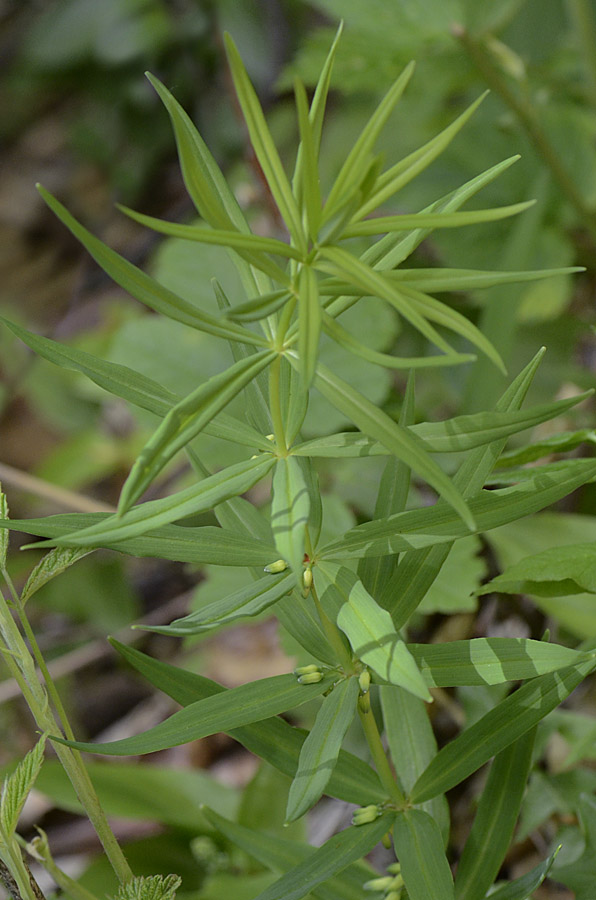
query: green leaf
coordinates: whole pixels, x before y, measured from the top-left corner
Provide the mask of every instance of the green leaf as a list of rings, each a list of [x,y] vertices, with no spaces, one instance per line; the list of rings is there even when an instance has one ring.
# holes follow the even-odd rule
[[[576,900],[590,900],[594,890],[594,872],[596,868],[596,800],[591,794],[583,793],[580,797],[579,810],[585,841],[584,850],[580,857],[568,863],[555,866],[553,872],[553,878],[561,882],[572,889]]]
[[[459,517],[442,502],[438,502],[435,506],[396,514],[386,519],[362,524],[346,533],[342,538],[320,549],[317,554],[320,559],[351,559],[366,556],[377,556],[426,547],[466,536],[469,532]],[[481,533],[539,511],[567,495],[596,475],[596,464],[592,459],[568,461],[565,470],[543,475],[538,468],[534,477],[518,485],[496,491],[483,491],[469,501],[470,510],[476,521],[476,532]]]
[[[291,590],[292,580],[288,572],[278,576],[267,575],[243,588],[204,606],[189,615],[173,621],[170,625],[145,627],[144,630],[166,634],[184,636],[201,633],[224,624],[228,624],[240,618],[256,616],[271,606]]]
[[[295,79],[294,88],[300,137],[300,144],[297,156],[294,178],[294,192],[302,201],[306,216],[308,236],[312,242],[316,242],[321,218],[321,200],[318,167],[318,147],[315,143],[315,137],[309,113],[308,103],[304,86],[300,79]]]
[[[526,557],[483,586],[476,592],[480,595],[492,592],[515,593],[525,593],[541,596],[563,596],[575,593],[589,592],[596,593],[596,548],[593,543],[587,543],[554,547],[530,557]]]
[[[501,886],[491,893],[491,900],[527,900],[542,883],[551,870],[554,861],[561,847],[560,844],[547,859],[524,875],[508,883]]]
[[[185,447],[233,398],[276,357],[272,351],[261,351],[236,363],[222,373],[209,379],[170,410],[143,449],[123,486],[119,502],[119,514],[126,512],[145,490],[174,455]]]
[[[410,900],[453,900],[454,896],[453,880],[448,862],[444,852],[442,836],[438,826],[428,814],[421,810],[408,809],[398,813],[395,820],[394,833],[394,842],[397,855],[401,864],[401,871]]]
[[[376,217],[350,225],[342,233],[343,238],[374,235],[384,233],[406,231],[418,228],[454,228],[491,222],[517,215],[534,205],[535,201],[531,200],[511,205],[483,210],[475,210],[463,212],[443,213],[420,213],[381,217]]]
[[[283,872],[303,862],[316,853],[316,849],[304,843],[289,840],[232,822],[211,810],[204,810],[204,814],[214,827],[229,840],[234,847],[239,847],[263,865],[276,872]],[[364,863],[354,863],[312,890],[312,896],[324,900],[361,900],[363,883],[371,874],[371,870]]]
[[[252,146],[280,212],[296,246],[302,251],[307,248],[299,211],[288,180],[269,130],[258,99],[237,49],[229,34],[224,35],[228,60],[237,95],[248,129]]]
[[[425,292],[449,292],[472,291],[504,284],[516,284],[536,281],[561,275],[570,274],[582,271],[581,267],[573,267],[537,270],[515,271],[508,272],[467,269],[454,269],[438,268],[395,269],[388,272],[388,277],[392,279],[397,283],[404,283]],[[326,289],[326,285],[322,285],[322,289]]]
[[[273,480],[271,520],[276,546],[282,559],[288,561],[300,587],[303,568],[305,537],[305,528],[308,522],[310,505],[308,489],[299,462],[291,457],[277,459]]]
[[[164,498],[140,504],[122,515],[115,515],[89,528],[67,534],[61,539],[61,543],[84,547],[113,546],[120,541],[137,537],[177,520],[207,512],[217,505],[247,491],[268,474],[275,463],[274,457],[260,456],[228,467],[179,492]]]
[[[275,558],[276,548],[263,541],[213,526],[189,527],[170,525],[157,529],[149,535],[121,541],[106,547],[133,556],[162,558],[199,565],[208,564],[231,566],[265,566]],[[71,532],[91,526],[107,519],[109,513],[85,514],[63,514],[37,519],[0,520],[0,528],[6,528],[54,539],[58,539]]]
[[[286,819],[289,823],[300,817],[318,801],[325,790],[327,783],[334,768],[346,733],[354,717],[359,690],[357,678],[353,676],[340,682],[324,700],[318,712],[313,726],[302,747],[297,772],[292,783],[289,794],[286,815]]]
[[[272,885],[258,896],[255,900],[299,900],[307,895],[320,884],[328,880],[370,852],[393,824],[394,813],[384,813],[372,823],[348,828],[335,835],[302,862],[288,871]]]
[[[498,467],[503,468],[523,465],[554,453],[561,453],[574,450],[584,442],[596,443],[596,431],[589,429],[582,429],[577,431],[551,435],[545,438],[525,446],[502,454],[498,461]]]
[[[289,292],[282,289],[258,296],[250,299],[242,303],[229,306],[225,309],[225,314],[226,318],[239,322],[248,321],[258,321],[274,313],[284,305],[289,300],[291,296]]]
[[[496,878],[504,860],[512,838],[531,766],[535,735],[535,728],[528,732],[496,756],[491,768],[471,829],[459,861],[455,882],[455,900],[483,900],[488,889]]]
[[[321,326],[321,311],[319,300],[317,277],[315,272],[311,266],[303,266],[299,273],[298,284],[298,305],[299,327],[298,344],[302,379],[304,389],[308,389],[312,382],[317,364]]]
[[[468,777],[493,756],[499,753],[532,728],[572,692],[595,667],[594,657],[578,665],[532,679],[492,709],[455,739],[442,748],[416,782],[411,795],[412,802],[418,803],[448,790]]]
[[[125,883],[119,885],[115,900],[174,900],[176,893],[183,880],[178,876],[171,874],[167,875],[137,876]]]
[[[60,574],[80,559],[89,554],[90,550],[59,547],[52,550],[39,561],[30,574],[21,593],[21,604],[24,605],[41,587]],[[0,532],[0,540],[9,533],[6,529]]]
[[[6,568],[6,563],[9,540],[9,530],[2,530],[0,533],[0,569]],[[8,519],[9,513],[8,505],[6,495],[2,492],[0,483],[0,519]]]
[[[497,637],[457,641],[435,644],[408,644],[408,648],[429,687],[449,687],[467,685],[499,684],[508,681],[524,680],[574,665],[582,661],[584,653],[563,646],[535,640]]]
[[[234,341],[239,341],[258,346],[266,346],[265,339],[241,326],[224,322],[203,312],[195,306],[167,289],[104,244],[76,221],[72,215],[50,194],[42,186],[37,187],[44,200],[53,212],[83,245],[106,274],[136,299],[158,312],[191,327],[212,335]]]
[[[414,63],[410,62],[385,95],[367,123],[362,130],[356,142],[350,151],[337,176],[329,194],[323,213],[323,222],[328,222],[338,211],[360,185],[370,163],[370,155],[381,132],[402,95],[414,71]]]
[[[425,453],[422,443],[405,429],[397,424],[361,394],[325,367],[319,364],[315,379],[315,386],[338,410],[350,418],[359,429],[380,442],[441,494],[470,528],[474,528],[474,521],[465,502],[450,480],[433,460]],[[293,355],[288,354],[291,361]]]
[[[292,777],[296,774],[300,752],[306,737],[306,732],[291,725],[281,718],[272,718],[229,730],[230,735],[254,754],[264,759],[285,774]],[[182,705],[187,705],[203,698],[227,692],[226,688],[209,679],[154,659],[135,649],[110,638],[111,644],[123,658],[154,685]],[[340,751],[337,764],[327,785],[327,793],[349,802],[365,805],[371,802],[380,802],[387,798],[375,772],[359,758],[344,751]]]
[[[43,734],[33,749],[26,754],[13,773],[4,781],[0,801],[0,831],[3,838],[3,843],[8,844],[13,836],[21,813],[28,795],[32,788],[43,763],[46,738]]]
[[[432,699],[421,675],[405,644],[396,631],[388,612],[377,605],[354,573],[345,567],[325,563],[317,566],[317,572],[321,573],[327,583],[321,597],[323,601],[327,592],[331,594],[334,603],[342,602],[337,618],[337,624],[348,638],[355,654],[374,670],[384,680],[403,687],[415,695],[427,701]]]
[[[142,734],[108,743],[92,743],[68,741],[53,735],[52,739],[76,749],[116,756],[144,754],[180,745],[225,730],[229,730],[258,721],[294,708],[323,693],[333,684],[333,676],[328,675],[317,684],[304,685],[299,683],[294,675],[281,675],[246,684],[192,703]]]

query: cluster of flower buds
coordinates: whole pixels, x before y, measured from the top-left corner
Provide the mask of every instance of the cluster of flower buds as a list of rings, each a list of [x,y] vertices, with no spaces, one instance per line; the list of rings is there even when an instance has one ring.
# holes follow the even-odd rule
[[[363,889],[367,891],[382,892],[384,895],[384,900],[400,900],[404,883],[401,873],[401,866],[399,861],[387,867],[388,875],[375,878],[367,882],[363,885]]]
[[[358,826],[371,823],[376,820],[381,813],[379,806],[375,804],[372,804],[367,806],[358,808],[353,812],[352,819],[352,825]]]
[[[323,677],[323,673],[316,664],[311,664],[302,666],[295,669],[294,672],[300,684],[312,684],[319,683]]]

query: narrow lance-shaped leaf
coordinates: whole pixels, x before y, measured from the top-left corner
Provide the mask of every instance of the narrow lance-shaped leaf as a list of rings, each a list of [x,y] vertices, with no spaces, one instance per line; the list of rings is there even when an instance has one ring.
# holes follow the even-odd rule
[[[517,271],[491,271],[467,269],[434,268],[404,269],[395,269],[388,272],[388,277],[398,283],[405,283],[421,291],[432,292],[446,292],[473,291],[505,284],[516,284],[536,281],[562,275],[573,274],[583,271],[582,267],[566,267],[552,269]]]
[[[291,296],[287,290],[282,289],[252,298],[247,301],[227,307],[224,311],[226,317],[234,321],[258,321],[271,315],[287,303]]]
[[[319,364],[315,379],[315,386],[336,408],[353,421],[360,430],[384,444],[388,449],[441,494],[470,528],[474,527],[473,519],[465,502],[450,480],[424,450],[418,439],[394,421],[365,397],[325,367]],[[294,357],[288,352],[288,358],[292,361]]]
[[[596,548],[592,542],[555,547],[524,559],[511,566],[502,574],[497,576],[478,590],[479,595],[492,592],[515,593],[527,593],[539,596],[562,596],[570,594],[586,592],[596,593]]]
[[[65,535],[62,539],[63,543],[77,546],[90,547],[115,544],[119,541],[137,537],[162,526],[191,515],[197,515],[208,511],[217,505],[247,491],[268,474],[275,464],[273,457],[261,456],[228,467],[181,491],[167,497],[138,505],[120,516],[114,516],[91,527]]]
[[[310,506],[308,490],[299,462],[291,457],[277,459],[273,480],[273,491],[271,516],[272,528],[276,544],[281,557],[289,562],[297,581],[302,577],[305,540],[305,530],[308,520]]]
[[[575,449],[584,442],[596,444],[596,431],[589,429],[581,429],[573,432],[566,432],[549,436],[517,449],[502,454],[497,462],[498,468],[506,468],[523,465],[554,453],[561,453],[570,451]]]
[[[455,900],[484,900],[485,895],[501,868],[511,841],[531,766],[535,735],[535,728],[528,732],[496,756],[480,800],[471,830],[459,861],[455,882]]]
[[[292,578],[288,572],[277,576],[268,575],[263,578],[206,605],[194,612],[167,625],[146,627],[145,630],[166,634],[183,636],[201,633],[224,624],[228,624],[240,618],[256,616],[271,606],[292,589]]]
[[[301,685],[294,675],[281,675],[250,683],[190,704],[142,734],[108,743],[92,743],[68,741],[52,735],[52,739],[80,750],[109,755],[123,756],[150,753],[187,743],[212,734],[246,725],[292,709],[325,692],[333,684],[333,676],[327,675],[318,684]]]
[[[453,881],[448,861],[445,855],[441,833],[435,821],[423,810],[407,809],[397,814],[394,829],[394,840],[396,852],[401,864],[401,872],[410,900],[453,900],[454,895]]]
[[[8,842],[14,833],[22,810],[28,795],[34,784],[43,762],[46,736],[43,734],[33,749],[27,753],[18,765],[15,771],[4,781],[0,803],[0,830],[5,842]]]
[[[339,567],[327,563],[316,566],[327,582],[321,599],[328,591],[331,595],[326,602],[341,603],[337,619],[338,626],[347,636],[355,654],[384,680],[401,686],[415,695],[427,701],[432,699],[417,667],[405,644],[395,629],[389,614],[377,605],[354,573],[345,567]]]
[[[572,692],[594,668],[596,664],[593,657],[578,665],[532,679],[491,710],[454,740],[442,748],[416,782],[410,799],[416,804],[448,790],[465,779],[492,757],[503,750],[533,727]]]
[[[233,398],[276,357],[271,351],[262,351],[236,363],[224,372],[209,379],[170,410],[157,430],[142,450],[123,487],[119,503],[119,513],[126,512],[175,454],[186,446]]]
[[[288,776],[293,777],[297,770],[299,757],[307,732],[292,726],[283,719],[276,717],[231,729],[227,732],[251,752],[265,760]],[[122,657],[157,688],[165,692],[180,704],[186,705],[212,695],[224,693],[227,689],[207,678],[154,659],[135,649],[110,638],[112,645]],[[327,793],[344,800],[362,805],[385,800],[386,795],[375,772],[359,758],[342,750],[339,754],[337,764],[327,785]]]
[[[560,844],[547,859],[524,875],[508,883],[501,886],[491,893],[491,900],[524,900],[528,900],[536,889],[540,886],[549,873],[558,854],[561,848]]]
[[[291,822],[298,818],[319,800],[324,791],[335,765],[343,740],[355,714],[359,688],[357,678],[353,676],[340,682],[324,700],[318,712],[313,726],[302,747],[297,772],[292,783],[289,794],[286,813],[286,821]]]
[[[308,104],[304,85],[299,79],[295,79],[294,87],[300,136],[300,144],[297,157],[294,179],[294,191],[301,200],[306,213],[307,228],[309,237],[314,243],[317,239],[321,215],[321,200],[318,168],[317,151],[313,129],[309,115]]]
[[[317,363],[321,325],[321,313],[316,272],[309,266],[303,266],[300,272],[298,282],[299,302],[298,306],[299,324],[298,343],[303,383],[303,388],[307,390],[312,383]]]
[[[281,878],[259,895],[255,900],[299,900],[304,897],[320,884],[342,871],[349,865],[360,859],[372,850],[393,824],[394,813],[384,813],[371,823],[347,828],[332,837],[305,860],[285,873]]]
[[[0,569],[5,568],[6,563],[9,539],[9,530],[2,530],[0,533]],[[0,483],[0,518],[6,520],[9,514],[8,505],[6,495],[2,492]]]
[[[516,215],[534,205],[535,201],[531,200],[515,204],[490,209],[448,213],[420,213],[381,217],[377,217],[356,223],[347,227],[343,233],[344,238],[410,230],[418,228],[454,228],[491,222]]]
[[[242,341],[252,345],[265,346],[266,342],[262,337],[238,325],[221,321],[203,312],[196,306],[171,292],[104,244],[76,221],[66,208],[42,187],[37,187],[44,200],[53,212],[83,245],[104,271],[119,285],[136,299],[158,312],[191,327],[212,335],[234,341]]]

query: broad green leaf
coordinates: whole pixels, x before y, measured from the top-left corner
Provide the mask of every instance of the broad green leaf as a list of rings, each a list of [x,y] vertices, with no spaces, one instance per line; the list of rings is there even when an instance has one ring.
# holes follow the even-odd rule
[[[186,447],[223,408],[276,357],[271,351],[262,351],[238,362],[222,373],[209,379],[170,410],[143,449],[123,486],[119,502],[119,514],[125,513],[146,489],[157,475],[175,454]]]
[[[325,332],[339,344],[347,350],[374,364],[393,369],[410,369],[462,364],[477,359],[473,355],[452,353],[441,356],[411,357],[397,357],[374,350],[359,341],[348,331],[324,311],[321,324]]]
[[[205,810],[204,814],[214,827],[230,841],[234,847],[239,847],[262,864],[277,872],[284,872],[305,861],[315,853],[316,849],[304,843],[293,841],[231,822],[212,810]],[[373,872],[363,863],[356,862],[323,883],[313,888],[311,892],[312,896],[325,900],[361,900],[363,883]]]
[[[418,803],[448,790],[465,779],[491,758],[503,750],[532,728],[571,693],[595,667],[594,657],[578,665],[532,679],[496,706],[455,739],[442,748],[416,782],[411,795],[412,802]]]
[[[273,457],[261,456],[228,467],[179,492],[164,498],[140,504],[121,515],[116,515],[91,527],[65,535],[60,541],[65,544],[87,547],[114,545],[123,540],[134,538],[188,516],[204,513],[221,503],[247,491],[268,474],[275,462]]]
[[[388,199],[414,178],[442,153],[471,117],[489,92],[485,92],[448,126],[431,140],[395,164],[380,176],[374,190],[358,212],[358,218],[361,219],[373,212]]]
[[[299,900],[307,895],[320,884],[327,881],[364,856],[373,849],[387,831],[392,827],[395,813],[384,813],[371,823],[347,828],[332,837],[303,861],[288,871],[277,881],[258,896],[255,900]]]
[[[49,552],[39,561],[30,574],[21,593],[21,602],[23,606],[41,587],[60,574],[80,559],[89,554],[90,550],[57,547]],[[3,530],[0,534],[1,536],[8,535],[8,530]]]
[[[66,208],[42,187],[37,187],[44,200],[53,212],[83,245],[106,274],[136,299],[158,312],[184,324],[215,336],[234,341],[239,341],[258,346],[266,346],[266,340],[250,331],[232,323],[224,322],[203,312],[197,307],[170,291],[104,244],[76,221]]]
[[[308,520],[310,505],[308,489],[299,462],[291,457],[277,459],[273,480],[271,518],[272,528],[277,548],[281,557],[289,563],[296,579],[299,583],[302,576],[305,540],[305,530]]]
[[[297,110],[300,139],[300,144],[297,156],[294,177],[294,192],[306,214],[307,232],[311,241],[316,243],[321,217],[321,200],[318,167],[318,147],[315,143],[315,137],[309,113],[307,97],[304,85],[299,79],[295,79],[294,90]]]
[[[469,533],[461,519],[443,502],[438,502],[435,506],[401,513],[384,519],[363,524],[346,533],[342,538],[322,548],[318,553],[320,559],[351,559],[366,556],[377,556],[426,547],[463,537]],[[569,461],[563,471],[543,475],[539,469],[534,469],[535,475],[521,484],[495,491],[483,491],[469,501],[470,510],[476,521],[476,532],[481,533],[539,511],[567,495],[596,475],[596,464],[592,459]]]
[[[571,274],[582,271],[581,267],[567,267],[569,268],[547,269],[535,271],[515,271],[509,272],[442,268],[397,269],[391,270],[387,275],[397,283],[405,283],[425,292],[447,292],[472,291],[504,284],[515,284],[531,282],[566,274]],[[326,291],[327,285],[322,285],[322,290]]]
[[[115,895],[115,900],[175,900],[176,893],[183,880],[177,875],[171,874],[167,875],[135,876],[130,881],[120,884]]]
[[[496,221],[519,214],[534,205],[535,201],[531,200],[511,205],[483,210],[476,210],[464,212],[442,213],[420,213],[381,217],[376,217],[355,223],[344,230],[342,237],[347,238],[393,232],[406,231],[419,228],[454,228]]]
[[[2,530],[0,533],[0,569],[5,568],[7,556],[9,540],[9,530]],[[6,495],[2,492],[0,483],[0,518],[5,520],[8,519],[9,513],[8,505]]]
[[[265,760],[288,776],[293,777],[297,770],[300,752],[306,737],[306,732],[291,725],[281,718],[271,718],[259,722],[232,729],[228,733],[251,752]],[[110,639],[111,644],[124,659],[156,687],[166,693],[183,706],[204,698],[226,692],[226,688],[209,679],[154,659],[135,649],[122,644],[114,639]],[[346,801],[363,805],[384,800],[386,795],[375,772],[359,758],[342,750],[327,786],[327,793]]]
[[[0,833],[4,843],[8,844],[15,832],[19,818],[28,795],[34,784],[43,763],[46,738],[43,734],[33,749],[26,754],[13,773],[4,780],[0,802]]]
[[[526,557],[486,584],[477,591],[479,595],[492,592],[515,593],[525,593],[541,596],[563,596],[576,593],[588,592],[596,593],[596,546],[592,543],[586,543],[554,547],[530,557]]]
[[[297,771],[291,786],[287,804],[286,819],[289,823],[300,817],[318,801],[325,790],[327,783],[336,763],[347,730],[351,723],[355,713],[359,690],[358,679],[353,676],[340,682],[323,701],[311,730],[302,747]]]
[[[226,50],[236,92],[248,129],[252,146],[280,212],[296,246],[302,251],[307,248],[299,211],[288,180],[269,130],[258,99],[237,49],[231,37],[226,33],[225,38]]]
[[[163,722],[141,734],[109,743],[71,742],[53,735],[52,739],[81,750],[109,755],[123,756],[150,753],[176,746],[225,730],[229,730],[258,721],[294,708],[325,692],[333,684],[333,676],[327,675],[317,684],[304,685],[299,683],[294,675],[289,674],[260,680],[216,694],[186,706]]]
[[[508,681],[524,680],[577,664],[585,658],[583,653],[563,646],[536,640],[492,637],[433,644],[408,644],[408,648],[429,687],[451,687],[461,685],[499,684]]]
[[[498,467],[503,468],[523,465],[554,453],[561,453],[574,450],[584,442],[596,444],[596,431],[589,429],[581,429],[581,430],[552,435],[523,447],[502,454],[498,461]]]
[[[384,724],[391,757],[399,783],[406,794],[410,792],[415,782],[437,753],[437,743],[424,702],[402,688],[394,685],[381,685],[379,689]],[[449,808],[445,796],[439,795],[425,802],[422,807],[437,823],[443,837],[443,845],[447,845],[450,827],[450,817]]]
[[[240,618],[256,616],[275,603],[292,589],[292,578],[288,572],[277,576],[268,575],[228,595],[210,603],[196,611],[165,626],[153,626],[143,629],[160,633],[183,636],[201,633],[224,624],[228,624]]]
[[[414,71],[414,63],[410,62],[385,95],[360,134],[350,151],[333,184],[323,211],[323,222],[328,222],[360,185],[366,173],[372,151],[379,136],[393,110],[400,99]]]
[[[303,266],[299,273],[298,284],[298,293],[299,297],[298,306],[299,325],[298,344],[301,372],[304,389],[308,389],[312,382],[317,364],[321,326],[321,313],[316,273],[311,266]]]
[[[315,380],[315,386],[337,409],[352,420],[359,430],[379,441],[435,489],[457,512],[460,517],[470,528],[474,527],[473,518],[460,494],[440,468],[425,452],[419,439],[400,426],[357,391],[324,366],[318,365]]]
[[[275,547],[256,539],[213,526],[187,527],[168,525],[155,530],[152,534],[121,541],[105,547],[133,556],[162,558],[199,565],[208,564],[232,566],[265,566],[275,558]],[[6,528],[53,539],[59,539],[71,532],[91,526],[106,520],[109,514],[100,513],[92,514],[81,513],[50,516],[40,519],[0,520],[0,528]]]
[[[483,900],[488,889],[496,878],[504,860],[512,838],[531,766],[535,735],[535,728],[528,732],[496,756],[481,797],[471,830],[459,861],[455,882],[455,900]]]
[[[290,293],[285,290],[282,289],[252,298],[247,301],[227,307],[225,311],[226,318],[239,322],[248,321],[258,321],[274,313],[286,303],[291,297]]]
[[[436,822],[425,811],[414,809],[407,809],[398,813],[395,820],[394,833],[395,850],[401,864],[401,872],[410,900],[454,900],[453,878],[445,853],[441,833]]]
[[[536,889],[540,886],[550,871],[561,846],[560,844],[547,859],[524,875],[510,882],[499,887],[494,891],[490,895],[491,900],[528,900]]]
[[[356,655],[386,681],[403,687],[415,695],[427,701],[432,699],[417,667],[405,644],[395,629],[389,613],[377,605],[354,573],[345,567],[323,564],[316,567],[327,583],[324,592],[335,596],[342,604],[337,617],[337,625],[346,634]]]

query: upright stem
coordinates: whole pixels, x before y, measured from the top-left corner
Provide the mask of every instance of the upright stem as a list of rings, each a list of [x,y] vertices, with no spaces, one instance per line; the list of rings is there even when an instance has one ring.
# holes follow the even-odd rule
[[[405,802],[405,796],[396,781],[388,761],[371,707],[369,702],[364,710],[359,704],[358,711],[368,745],[380,779],[391,798],[401,807]]]
[[[287,455],[287,450],[281,405],[280,388],[281,366],[282,357],[279,354],[271,364],[269,381],[270,409],[276,445],[280,455]]]
[[[330,645],[334,651],[340,664],[347,673],[353,670],[353,660],[343,641],[340,631],[332,620],[327,615],[321,603],[314,585],[314,583],[311,588],[311,593],[323,629]]]
[[[497,66],[493,63],[487,50],[480,42],[476,40],[461,26],[454,26],[452,30],[488,84],[516,114],[534,148],[549,169],[562,192],[579,215],[592,236],[596,239],[596,214],[586,204],[579,190],[563,164],[558,154],[540,123],[532,106],[513,91]]]

